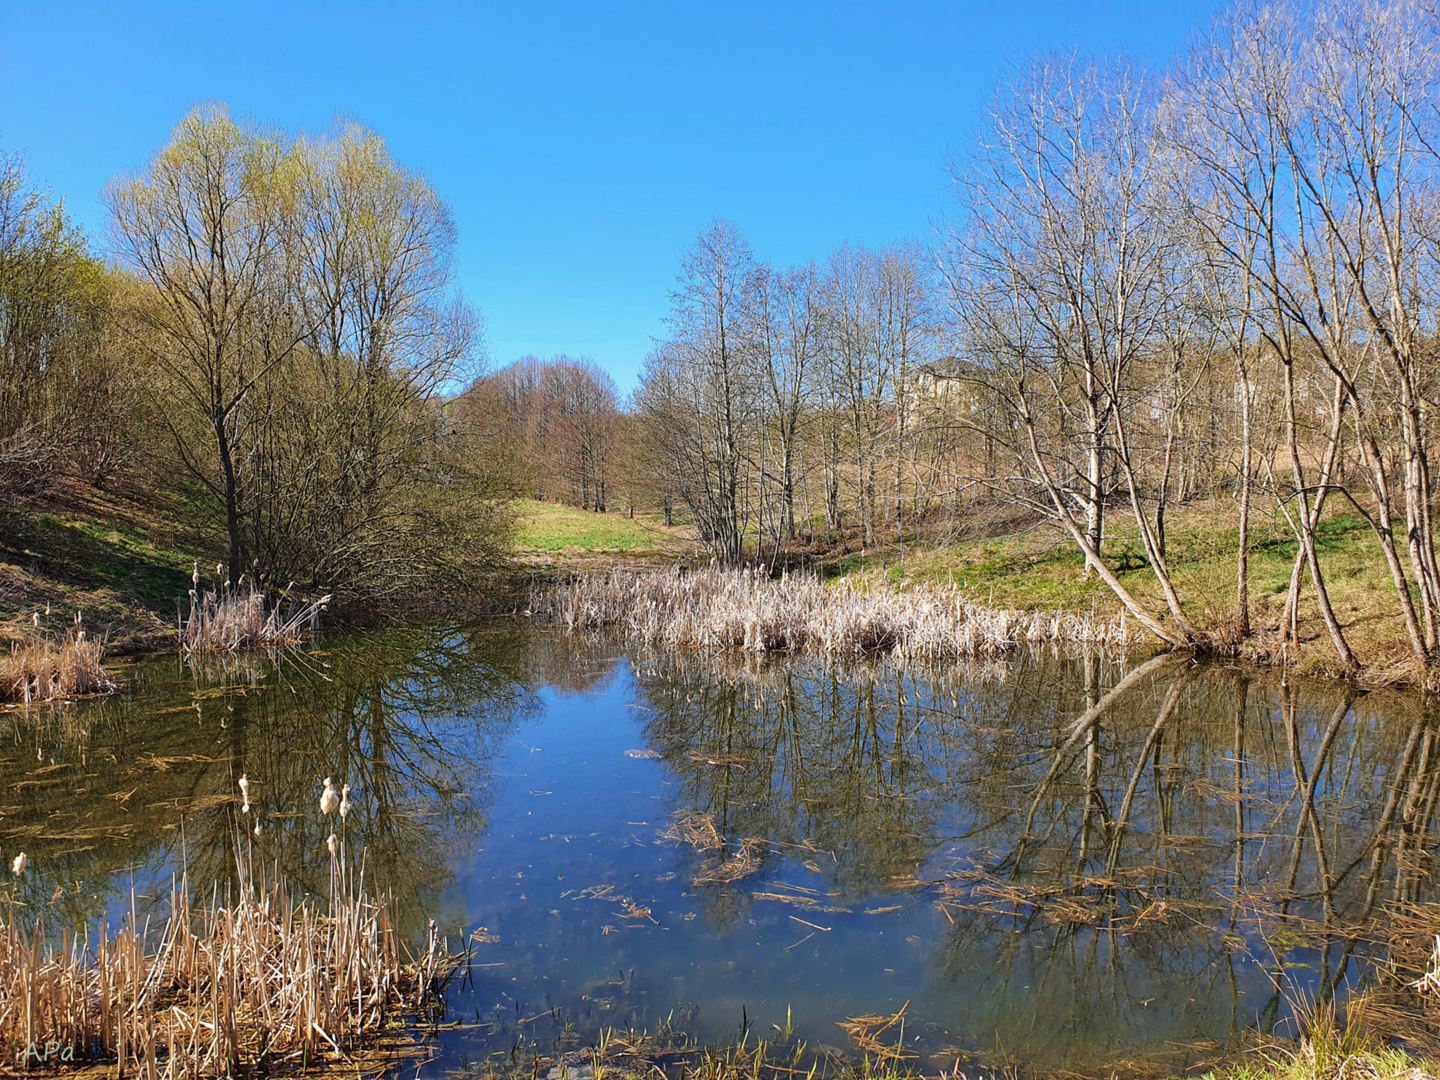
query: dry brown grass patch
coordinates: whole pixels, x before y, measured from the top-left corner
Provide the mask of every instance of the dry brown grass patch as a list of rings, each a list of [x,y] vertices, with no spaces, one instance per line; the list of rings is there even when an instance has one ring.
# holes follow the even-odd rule
[[[179,626],[181,651],[188,654],[220,653],[252,648],[298,647],[317,628],[319,615],[332,599],[328,594],[311,603],[291,603],[285,593],[273,599],[252,584],[247,589],[223,584],[218,592],[190,590],[189,616],[182,617]]]
[[[353,1062],[353,1055],[384,1035],[394,1036],[403,1013],[426,1010],[434,1004],[455,963],[432,925],[426,947],[418,957],[408,956],[393,926],[389,897],[370,896],[362,883],[348,882],[338,860],[332,867],[332,898],[325,908],[308,898],[297,901],[284,884],[257,882],[242,861],[240,894],[230,899],[217,892],[197,910],[183,881],[171,891],[169,915],[157,929],[132,913],[117,930],[102,920],[91,930],[49,938],[42,923],[27,924],[13,904],[0,921],[0,1042],[15,1056],[5,1064],[20,1068],[42,1064],[119,1066],[119,1071],[149,1077],[227,1076],[246,1069],[294,1070],[337,1061]],[[26,1060],[33,1050],[46,1055],[43,1061]]]
[[[829,656],[860,656],[885,651],[910,662],[1000,656],[1021,646],[1060,642],[1122,648],[1132,642],[1125,616],[1102,620],[1079,612],[1023,612],[990,608],[964,600],[955,588],[917,587],[858,587],[847,579],[831,586],[810,575],[790,575],[776,581],[757,571],[713,568],[687,573],[677,568],[662,572],[596,574],[545,590],[532,600],[532,611],[555,619],[571,630],[614,626],[645,645],[672,647],[727,648],[755,653],[813,651]]]
[[[78,620],[61,638],[39,633],[23,644],[12,644],[8,656],[0,655],[0,702],[55,702],[88,695],[109,693],[117,689],[102,665],[104,649],[102,644],[89,638]]]

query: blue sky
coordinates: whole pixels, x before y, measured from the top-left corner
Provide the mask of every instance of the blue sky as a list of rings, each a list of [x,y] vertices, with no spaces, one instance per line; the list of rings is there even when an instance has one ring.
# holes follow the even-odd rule
[[[67,3],[62,0],[0,0],[0,148],[22,151],[35,178],[49,185],[94,236],[104,235],[99,193],[109,177],[142,167],[187,107],[209,99],[283,128],[324,128],[337,113],[352,116],[384,134],[398,160],[424,171],[453,206],[459,228],[458,273],[464,292],[485,314],[492,360],[501,364],[526,353],[591,355],[627,390],[663,320],[681,252],[708,221],[725,216],[745,230],[758,256],[781,265],[819,257],[844,240],[876,244],[929,233],[946,206],[945,157],[962,150],[1005,65],[1040,49],[1127,50],[1160,65],[1213,10],[1213,0],[938,3],[461,3]]]

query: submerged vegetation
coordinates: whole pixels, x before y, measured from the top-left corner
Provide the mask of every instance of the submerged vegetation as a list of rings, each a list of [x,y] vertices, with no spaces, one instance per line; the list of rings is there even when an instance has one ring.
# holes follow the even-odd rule
[[[587,576],[541,591],[532,602],[533,612],[553,617],[568,629],[616,627],[645,645],[736,648],[755,653],[811,650],[834,657],[887,651],[904,660],[935,660],[1002,655],[1023,644],[1061,643],[1123,647],[1129,640],[1125,619],[1098,620],[1082,613],[1031,613],[990,609],[961,598],[956,592],[930,588],[861,590],[848,581],[830,587],[811,575],[793,574],[775,582],[759,571],[713,567],[690,572],[678,568],[652,573],[617,572]]]

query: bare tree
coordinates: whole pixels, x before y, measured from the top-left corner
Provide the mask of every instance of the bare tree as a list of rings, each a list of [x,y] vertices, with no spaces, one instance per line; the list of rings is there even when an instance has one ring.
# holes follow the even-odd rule
[[[12,498],[41,491],[67,466],[78,466],[90,479],[107,480],[128,462],[130,374],[109,331],[112,294],[117,283],[88,252],[84,238],[59,205],[29,183],[20,157],[0,153],[0,494]]]
[[[754,272],[753,258],[743,235],[730,222],[718,221],[703,231],[685,257],[672,300],[672,340],[650,355],[636,400],[669,474],[662,482],[677,491],[692,513],[703,542],[722,563],[739,563],[744,555],[744,533],[751,519],[746,453],[756,417],[756,376],[753,350],[748,339],[744,291]]]
[[[223,511],[232,583],[249,569],[327,589],[396,594],[423,576],[452,577],[457,547],[446,539],[464,533],[473,552],[495,553],[487,538],[501,525],[496,507],[507,495],[460,430],[449,425],[438,397],[476,357],[480,322],[451,286],[455,231],[449,209],[422,177],[395,164],[378,135],[348,123],[321,137],[296,139],[237,122],[219,105],[192,111],[141,175],[112,184],[109,195],[116,250],[150,287],[132,307],[136,341],[166,379],[163,414],[185,467],[212,492]],[[476,529],[455,524],[464,515]]]
[[[155,363],[169,376],[180,411],[166,414],[184,465],[222,502],[229,547],[229,577],[235,583],[249,562],[242,524],[246,498],[242,474],[246,456],[244,407],[256,385],[298,346],[308,328],[297,328],[285,296],[278,171],[289,149],[284,140],[233,121],[223,106],[196,109],[177,126],[168,145],[140,176],[113,183],[108,194],[116,246],[123,259],[155,288],[155,302],[138,305],[134,312],[146,331],[140,338]],[[199,414],[209,432],[204,443],[195,439],[188,409]]]
[[[1167,263],[1175,255],[1172,237],[1155,205],[1148,113],[1150,98],[1143,78],[1132,70],[1052,57],[1026,64],[1002,90],[973,163],[955,171],[965,213],[950,254],[953,305],[963,331],[964,374],[1001,398],[1020,422],[1022,468],[1007,486],[1068,531],[1092,567],[1133,614],[1164,641],[1183,645],[1199,637],[1181,607],[1153,524],[1142,505],[1141,446],[1133,412],[1141,397],[1135,376],[1150,354],[1174,300]],[[1124,476],[1142,543],[1173,624],[1165,626],[1127,590],[1101,558],[1108,455]]]

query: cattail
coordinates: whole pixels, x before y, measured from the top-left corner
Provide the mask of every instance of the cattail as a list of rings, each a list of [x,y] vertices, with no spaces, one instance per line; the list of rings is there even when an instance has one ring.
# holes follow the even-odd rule
[[[40,626],[40,615],[38,611],[32,612],[32,624],[37,628]]]
[[[217,562],[216,569],[216,578],[223,578],[223,564]]]
[[[12,874],[17,877],[23,874],[26,868],[27,862],[27,855],[22,850],[15,858],[12,862]]]
[[[262,830],[261,826],[258,819],[254,827],[253,833],[256,838],[260,837]]]
[[[198,560],[194,560],[192,563],[192,586],[198,590],[199,583]]]
[[[243,774],[238,783],[242,793],[242,814],[248,814],[250,810],[249,793],[249,786],[248,775]]]
[[[332,857],[336,856],[339,848],[339,841],[333,832],[327,839],[326,844],[328,851]]]
[[[350,809],[350,805],[348,799],[351,789],[347,783],[342,786],[342,793],[338,811],[342,820],[347,817]]]
[[[332,779],[327,776],[324,780],[324,785],[320,800],[320,808],[323,815],[327,815],[335,810],[338,804],[338,797],[332,785]]]

